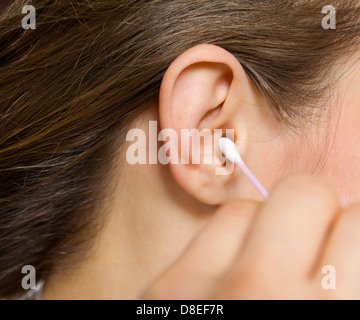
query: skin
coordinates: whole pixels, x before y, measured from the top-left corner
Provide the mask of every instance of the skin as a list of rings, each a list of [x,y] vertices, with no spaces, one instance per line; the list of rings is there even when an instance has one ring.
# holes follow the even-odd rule
[[[67,272],[57,272],[51,275],[45,286],[43,299],[198,299],[335,299],[360,299],[360,290],[356,284],[360,276],[360,257],[357,250],[360,244],[360,196],[357,190],[360,178],[358,166],[360,154],[357,142],[360,136],[360,99],[357,94],[360,88],[360,64],[353,60],[345,65],[332,99],[324,106],[320,117],[303,120],[298,131],[282,127],[270,111],[261,95],[248,79],[242,67],[232,55],[219,47],[203,45],[191,49],[183,54],[170,66],[163,80],[158,107],[154,106],[132,124],[132,128],[143,128],[146,133],[149,120],[159,120],[162,129],[169,128],[179,131],[184,128],[234,129],[236,134],[235,142],[248,166],[270,192],[270,199],[264,203],[257,192],[239,170],[228,176],[213,175],[217,165],[129,165],[125,158],[127,143],[118,156],[119,169],[114,171],[114,187],[107,204],[109,211],[107,222],[86,260]],[[324,265],[333,265],[336,269],[337,290],[324,290],[321,285],[324,276],[321,272]]]

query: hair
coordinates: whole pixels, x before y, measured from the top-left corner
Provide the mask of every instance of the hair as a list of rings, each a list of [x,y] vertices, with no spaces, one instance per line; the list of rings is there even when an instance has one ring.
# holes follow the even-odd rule
[[[333,0],[332,4],[337,10],[337,30],[323,30],[321,23],[323,18],[322,9],[329,2],[320,0],[274,1],[252,0],[90,0],[86,1],[44,0],[11,0],[0,3],[0,263],[0,298],[15,297],[24,293],[21,284],[23,265],[34,265],[38,279],[46,279],[56,268],[66,268],[86,254],[106,218],[105,201],[111,174],[114,169],[114,156],[123,140],[129,123],[158,101],[159,90],[163,76],[172,61],[189,48],[204,43],[218,45],[232,53],[243,66],[248,76],[268,102],[267,106],[280,121],[303,118],[308,112],[305,107],[313,104],[325,94],[332,83],[332,72],[340,60],[358,51],[360,28],[360,14],[357,0]],[[21,23],[25,15],[20,12],[24,5],[33,5],[36,10],[36,30],[23,30]]]

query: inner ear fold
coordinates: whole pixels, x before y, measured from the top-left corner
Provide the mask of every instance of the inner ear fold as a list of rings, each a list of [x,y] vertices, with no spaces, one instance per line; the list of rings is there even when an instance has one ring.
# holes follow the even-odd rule
[[[233,78],[233,74],[231,70],[227,65],[220,63],[201,62],[192,65],[188,67],[180,73],[174,85],[172,97],[172,116],[173,124],[176,130],[190,128],[198,128],[217,116],[221,113],[222,107],[226,100],[230,89]]]

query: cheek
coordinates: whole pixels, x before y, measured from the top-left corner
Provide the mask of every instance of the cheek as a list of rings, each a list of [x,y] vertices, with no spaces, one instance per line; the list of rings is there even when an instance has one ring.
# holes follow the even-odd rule
[[[286,144],[282,136],[280,135],[275,138],[267,141],[255,143],[251,144],[251,153],[252,157],[249,157],[248,162],[250,169],[269,192],[275,184],[285,176],[292,172],[291,171],[293,161],[290,156],[289,159],[286,154]]]
[[[359,189],[360,181],[360,129],[359,124],[360,119],[357,107],[355,112],[348,112],[354,109],[349,104],[342,114],[334,137],[333,142],[330,146],[329,154],[327,158],[327,161],[322,170],[321,174],[328,178],[333,183],[336,185],[342,197],[349,202],[360,201],[360,195]]]
[[[330,144],[327,142],[330,142],[329,137],[327,132],[320,132],[319,128],[324,126],[314,126],[311,128],[309,127],[301,133],[294,133],[292,132],[282,137],[282,143],[273,146],[273,150],[276,150],[276,152],[269,153],[269,159],[272,158],[272,163],[270,163],[268,168],[269,172],[269,177],[274,183],[288,175],[295,174],[301,174],[318,175],[322,170],[326,162]]]
[[[359,96],[360,84],[360,68],[356,68],[353,74],[345,80],[339,90],[339,98],[336,100],[342,103],[338,107],[339,112],[335,118],[336,123],[332,131],[333,133],[329,135],[332,139],[328,157],[326,164],[322,170],[322,174],[327,177],[337,186],[342,197],[350,203],[360,200],[360,193],[359,189],[360,181],[360,114],[360,100]],[[332,106],[335,111],[337,106]]]

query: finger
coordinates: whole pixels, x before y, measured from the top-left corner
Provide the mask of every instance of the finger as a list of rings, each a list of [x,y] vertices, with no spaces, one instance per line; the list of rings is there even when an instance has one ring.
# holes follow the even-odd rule
[[[257,277],[262,275],[272,281],[286,281],[290,279],[308,277],[310,272],[314,267],[314,263],[318,260],[324,238],[340,208],[338,197],[334,189],[320,178],[300,175],[288,178],[275,187],[268,201],[259,213],[252,229],[244,252],[237,268],[244,268]]]
[[[341,297],[341,299],[360,299],[360,204],[351,207],[342,214],[335,226],[332,233],[318,272],[317,284],[320,286],[324,294],[330,297]]]
[[[207,294],[215,280],[230,268],[246,235],[258,205],[257,203],[248,201],[243,201],[239,202],[233,202],[221,207],[201,233],[197,236],[179,260],[156,281],[150,288],[144,296],[145,299],[206,299]]]

